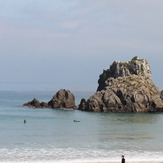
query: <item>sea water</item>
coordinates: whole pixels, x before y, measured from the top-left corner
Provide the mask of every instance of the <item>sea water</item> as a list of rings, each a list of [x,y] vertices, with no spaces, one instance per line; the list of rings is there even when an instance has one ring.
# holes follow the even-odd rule
[[[121,155],[125,155],[126,160],[131,161],[137,160],[138,161],[163,161],[163,114],[148,114],[102,113],[98,113],[78,111],[54,109],[37,109],[20,106],[26,102],[33,99],[34,97],[41,101],[49,101],[56,92],[54,91],[46,91],[2,90],[0,92],[0,162],[80,162],[101,162],[99,161],[108,162],[120,161]],[[76,103],[79,104],[80,99],[83,97],[88,98],[93,92],[73,92],[76,97]],[[81,121],[79,122],[74,122],[74,120]],[[24,119],[27,122],[24,124]]]

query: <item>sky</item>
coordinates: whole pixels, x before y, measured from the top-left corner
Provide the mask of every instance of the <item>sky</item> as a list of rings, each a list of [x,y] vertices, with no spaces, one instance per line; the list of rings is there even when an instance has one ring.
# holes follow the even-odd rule
[[[26,1],[18,0],[0,0],[0,84],[9,83],[49,83],[49,88],[54,89],[58,89],[63,88],[72,90],[95,91],[98,85],[97,81],[104,68],[110,66],[114,60],[127,61],[131,60],[135,56],[142,58],[147,59],[151,67],[153,79],[154,83],[161,89],[163,89],[163,27],[163,0],[85,0],[30,0]]]

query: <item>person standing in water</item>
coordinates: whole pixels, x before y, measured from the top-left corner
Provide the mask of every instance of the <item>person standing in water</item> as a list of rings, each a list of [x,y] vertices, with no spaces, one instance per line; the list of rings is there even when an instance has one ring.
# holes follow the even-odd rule
[[[122,156],[122,160],[121,163],[125,163],[125,159],[123,154]]]

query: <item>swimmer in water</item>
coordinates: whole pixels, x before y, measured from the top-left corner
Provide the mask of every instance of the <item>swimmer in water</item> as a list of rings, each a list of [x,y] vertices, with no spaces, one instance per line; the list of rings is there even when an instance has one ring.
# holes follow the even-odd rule
[[[81,121],[74,120],[74,122],[79,122]]]

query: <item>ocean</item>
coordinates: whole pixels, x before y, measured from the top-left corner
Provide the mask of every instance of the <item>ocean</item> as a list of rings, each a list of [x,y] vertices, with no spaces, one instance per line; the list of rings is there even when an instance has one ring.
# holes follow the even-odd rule
[[[31,100],[35,97],[40,101],[49,101],[56,92],[55,91],[35,90],[25,90],[21,89],[19,90],[13,89],[9,90],[1,89],[0,92],[0,162],[6,163],[7,162],[27,162],[31,163],[36,162],[44,162],[48,163],[55,162],[120,162],[121,158],[121,154],[125,156],[126,162],[139,161],[163,161],[163,114],[148,114],[100,113],[67,110],[53,109],[37,109],[20,106],[24,103]],[[76,104],[79,104],[81,97],[87,98],[94,93],[90,92],[79,92],[72,92],[76,98]],[[74,122],[75,119],[81,122]],[[24,124],[24,120],[26,120],[26,124]]]

